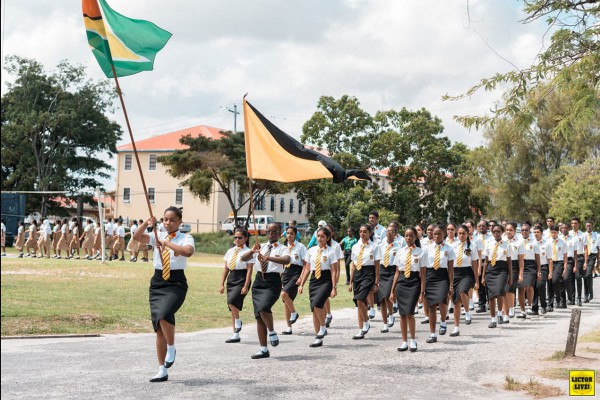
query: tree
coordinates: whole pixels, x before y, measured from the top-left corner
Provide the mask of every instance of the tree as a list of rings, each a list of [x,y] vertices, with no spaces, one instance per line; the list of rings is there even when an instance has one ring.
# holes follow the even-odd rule
[[[13,83],[7,82],[8,92],[2,97],[1,106],[2,140],[1,144],[2,160],[1,190],[62,191],[69,193],[64,197],[75,198],[78,194],[87,193],[89,199],[94,188],[102,186],[97,178],[108,178],[112,167],[98,156],[105,153],[111,157],[116,151],[116,144],[122,133],[120,126],[106,117],[103,113],[112,106],[114,91],[107,81],[93,82],[86,78],[84,67],[71,65],[65,61],[58,64],[55,72],[47,73],[41,64],[34,60],[12,56],[7,58],[6,70],[16,78]],[[47,195],[31,196],[28,205],[29,209],[40,209],[42,216],[46,216],[49,209],[56,207]]]
[[[457,116],[456,119],[468,128],[493,127],[499,118],[508,118],[519,122],[522,118],[527,125],[528,116],[527,109],[528,94],[544,85],[547,89],[537,98],[541,101],[556,89],[569,94],[569,101],[563,114],[559,115],[553,130],[553,136],[561,135],[569,139],[573,133],[599,119],[598,109],[600,104],[598,92],[600,81],[600,25],[597,20],[600,10],[600,3],[595,0],[524,0],[524,11],[528,16],[521,22],[528,23],[545,18],[548,25],[548,31],[553,31],[549,46],[541,52],[530,66],[522,69],[515,66],[513,70],[503,74],[497,73],[492,77],[483,79],[463,94],[456,96],[444,96],[444,99],[456,100],[471,96],[480,90],[491,91],[508,85],[503,97],[503,104],[496,108],[491,116]]]
[[[600,158],[594,157],[577,166],[563,166],[562,171],[565,175],[564,179],[552,196],[551,205],[549,213],[557,218],[557,220],[569,221],[572,217],[577,216],[584,220],[591,219],[596,227],[600,225],[600,188]]]
[[[248,186],[248,179],[246,171],[245,144],[243,132],[234,133],[221,131],[222,137],[218,140],[201,136],[195,137],[188,135],[181,138],[180,142],[188,148],[182,150],[178,150],[168,155],[159,157],[158,161],[168,167],[167,171],[175,178],[184,178],[180,185],[186,187],[202,201],[209,202],[213,189],[213,182],[217,183],[221,191],[226,196],[236,221],[240,211],[244,206],[249,205]],[[284,186],[270,181],[258,180],[253,182],[253,194],[255,201],[269,193],[281,193],[286,191]],[[248,206],[248,215],[251,210]]]

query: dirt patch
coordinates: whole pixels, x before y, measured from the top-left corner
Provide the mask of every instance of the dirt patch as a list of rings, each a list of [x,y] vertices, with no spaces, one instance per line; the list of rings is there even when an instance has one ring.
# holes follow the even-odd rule
[[[531,379],[526,383],[522,383],[513,378],[506,376],[505,379],[504,389],[511,391],[525,391],[528,396],[535,398],[542,398],[559,396],[565,394],[563,390],[557,387],[541,383],[535,380]]]

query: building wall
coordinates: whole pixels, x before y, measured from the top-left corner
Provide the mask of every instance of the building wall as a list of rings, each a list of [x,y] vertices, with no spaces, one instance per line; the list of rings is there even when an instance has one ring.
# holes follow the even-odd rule
[[[170,206],[183,207],[183,222],[191,224],[191,232],[210,232],[220,230],[222,222],[229,216],[231,209],[226,197],[219,189],[218,185],[214,183],[212,196],[208,203],[202,202],[185,188],[179,186],[179,180],[167,173],[166,167],[157,162],[154,171],[149,168],[151,155],[162,156],[169,152],[138,152],[147,188],[155,190],[155,199],[151,204],[155,217],[160,218],[164,210]],[[148,210],[133,151],[119,151],[117,155],[116,194],[115,216],[126,218],[146,219],[148,215]],[[308,222],[306,216],[306,203],[303,207],[302,214],[298,213],[298,200],[292,192],[284,195],[276,195],[275,211],[270,210],[270,196],[265,197],[265,210],[256,209],[255,214],[268,214],[274,216],[275,221],[285,223],[293,219],[301,223]],[[176,189],[182,190],[182,204],[176,204]],[[131,169],[125,170],[126,155],[131,155]],[[128,203],[124,198],[124,188],[129,188],[130,194]],[[280,198],[284,198],[285,204],[284,212],[280,211]],[[293,213],[289,212],[291,198],[294,202]],[[247,213],[247,206],[240,210],[240,215]]]

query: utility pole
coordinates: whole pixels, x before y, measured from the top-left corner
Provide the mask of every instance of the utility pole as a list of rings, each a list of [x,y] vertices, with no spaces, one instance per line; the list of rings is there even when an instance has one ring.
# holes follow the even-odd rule
[[[233,132],[234,134],[237,133],[237,115],[241,114],[237,111],[237,104],[234,104],[233,106],[233,110],[229,108],[227,109],[228,111],[233,113],[234,115],[234,128]]]

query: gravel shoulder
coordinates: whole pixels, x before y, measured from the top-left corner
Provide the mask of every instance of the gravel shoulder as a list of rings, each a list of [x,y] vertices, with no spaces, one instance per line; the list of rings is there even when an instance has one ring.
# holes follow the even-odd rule
[[[224,344],[231,333],[230,327],[177,334],[177,358],[166,383],[149,383],[148,379],[157,372],[153,334],[130,334],[75,338],[1,339],[1,394],[4,399],[89,399],[157,399],[172,398],[265,399],[305,399],[388,399],[477,398],[512,399],[525,397],[523,392],[507,392],[502,387],[507,375],[524,382],[532,378],[560,387],[568,394],[568,381],[543,379],[536,375],[541,370],[558,366],[565,368],[580,367],[600,369],[600,354],[586,353],[577,358],[560,362],[541,361],[559,350],[565,350],[571,308],[524,320],[511,319],[510,324],[488,329],[489,315],[473,314],[473,325],[462,325],[460,337],[441,336],[436,344],[425,343],[429,329],[417,322],[418,351],[400,353],[395,349],[401,344],[399,322],[387,333],[380,333],[381,317],[377,315],[365,340],[356,341],[351,338],[357,329],[355,308],[337,310],[323,347],[315,349],[307,347],[313,341],[312,318],[303,315],[294,326],[294,335],[280,337],[280,346],[271,349],[271,359],[251,360],[250,355],[259,349],[254,323],[245,320],[240,344]],[[582,306],[580,336],[600,328],[600,298]],[[587,347],[598,345],[580,343],[578,355]],[[594,279],[595,291],[600,294],[600,279]],[[279,333],[285,326],[279,320],[275,325]],[[447,333],[454,327],[450,321]]]

